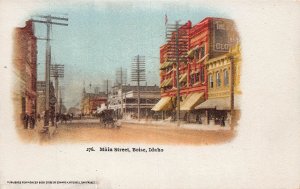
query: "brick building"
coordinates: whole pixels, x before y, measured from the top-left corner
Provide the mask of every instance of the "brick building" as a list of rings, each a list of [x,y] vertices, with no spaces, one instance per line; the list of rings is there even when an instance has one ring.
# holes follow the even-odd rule
[[[85,88],[83,91],[83,96],[81,100],[81,110],[82,114],[87,115],[91,115],[96,113],[97,109],[97,108],[101,107],[102,104],[106,104],[107,102],[107,94],[103,93],[105,92],[92,93],[86,92]]]
[[[116,111],[117,115],[121,115],[121,109],[122,105],[121,101],[123,100],[123,114],[126,116],[134,115],[136,116],[138,112],[138,86],[124,85],[122,86],[122,94],[121,92],[120,86],[114,86],[112,92],[109,96],[109,106],[107,106],[111,109],[113,109]],[[140,91],[140,115],[143,119],[143,117],[148,117],[152,116],[151,108],[159,101],[160,97],[160,90],[158,86],[154,85],[155,86],[141,86],[139,87]],[[124,97],[122,99],[121,93]]]
[[[22,118],[26,111],[29,114],[36,114],[36,98],[37,100],[36,92],[37,70],[37,39],[34,34],[34,27],[32,21],[27,21],[24,27],[15,28],[13,36],[14,37],[13,52],[13,60],[15,80],[14,91],[15,112],[18,117]],[[18,125],[22,123],[20,118],[17,122]]]
[[[180,58],[179,67],[180,97],[180,103],[181,117],[187,116],[194,111],[196,106],[208,99],[208,78],[206,64],[211,59],[225,54],[229,52],[231,46],[238,42],[238,35],[235,29],[235,25],[233,21],[228,19],[208,17],[193,26],[191,22],[189,21],[178,30],[184,30],[188,35],[188,48],[183,50],[179,50],[179,57],[185,57],[185,59]],[[151,109],[155,111],[161,111],[165,113],[166,117],[174,113],[176,106],[176,94],[177,90],[176,75],[176,62],[168,62],[168,56],[173,52],[167,47],[175,41],[172,37],[167,43],[162,45],[160,49],[160,76],[161,100]]]

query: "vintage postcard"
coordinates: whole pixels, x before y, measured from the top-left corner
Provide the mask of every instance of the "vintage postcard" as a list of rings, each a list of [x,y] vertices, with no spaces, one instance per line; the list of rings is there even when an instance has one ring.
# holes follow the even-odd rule
[[[0,188],[127,188],[179,188],[300,188],[300,117],[300,93],[299,89],[300,69],[300,3],[296,1],[263,1],[247,2],[227,1],[223,2],[185,1],[180,2],[164,1],[25,1],[0,1],[1,47],[1,91]]]

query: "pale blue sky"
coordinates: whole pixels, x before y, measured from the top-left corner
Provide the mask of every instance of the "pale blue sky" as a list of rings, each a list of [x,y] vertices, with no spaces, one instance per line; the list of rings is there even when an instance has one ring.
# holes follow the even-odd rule
[[[104,4],[100,7],[92,3],[78,6],[62,7],[52,7],[36,12],[36,14],[51,14],[60,16],[67,15],[69,19],[69,26],[53,26],[52,31],[52,63],[65,64],[65,77],[62,82],[64,86],[64,102],[68,108],[79,103],[84,81],[87,90],[91,82],[93,87],[102,85],[104,79],[115,80],[115,72],[118,67],[122,66],[128,69],[128,80],[130,80],[131,59],[138,54],[146,56],[146,76],[148,85],[159,84],[159,47],[165,42],[165,14],[167,14],[169,23],[173,23],[177,20],[181,20],[181,24],[191,19],[193,25],[205,18],[210,16],[217,17],[229,17],[224,12],[217,10],[212,10],[205,7],[193,7],[187,4],[161,4],[158,6],[150,1],[137,6],[133,3],[125,3],[121,5],[114,3],[108,3]],[[38,65],[39,80],[44,80],[45,45],[45,41],[38,41]],[[36,35],[39,37],[45,37],[46,33],[46,28],[44,24],[36,24]]]

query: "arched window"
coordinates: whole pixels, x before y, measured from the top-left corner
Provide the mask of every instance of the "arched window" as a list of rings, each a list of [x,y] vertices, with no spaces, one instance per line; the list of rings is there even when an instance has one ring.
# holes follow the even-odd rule
[[[217,87],[220,87],[221,85],[220,73],[218,71],[216,74],[216,79]]]
[[[224,86],[228,86],[229,82],[228,71],[226,68],[224,71]]]
[[[209,81],[210,85],[209,83],[210,88],[213,88],[213,75],[211,74],[209,74]]]

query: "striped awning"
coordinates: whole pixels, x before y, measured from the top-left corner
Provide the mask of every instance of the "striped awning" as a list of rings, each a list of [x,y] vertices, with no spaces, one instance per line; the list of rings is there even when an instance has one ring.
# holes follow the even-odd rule
[[[179,81],[180,83],[187,80],[187,73],[186,73],[182,75],[181,74]]]
[[[167,87],[165,86],[170,86],[172,82],[172,78],[167,78],[169,79],[166,79],[161,83],[160,88]]]
[[[225,110],[230,110],[230,97],[226,97],[222,98],[217,98],[209,99],[199,105],[194,108],[196,109],[208,109]],[[234,99],[234,109],[240,109],[240,97],[238,94]]]
[[[187,52],[188,57],[193,58],[191,57],[195,57],[194,56],[195,51],[199,48],[198,44],[197,46],[193,48]]]
[[[170,86],[172,83],[172,78],[169,78],[166,82],[164,86],[165,87],[166,86]]]
[[[192,93],[187,96],[187,97],[182,103],[180,107],[180,110],[184,110],[188,111],[192,110],[198,105],[202,102],[204,101],[204,94],[203,92],[199,93],[195,92],[197,93]]]
[[[156,111],[161,111],[168,110],[172,108],[172,104],[171,97],[162,97],[159,101],[151,110]]]
[[[164,69],[172,65],[173,63],[174,62],[165,61],[167,62],[162,63],[160,67],[160,69]]]

